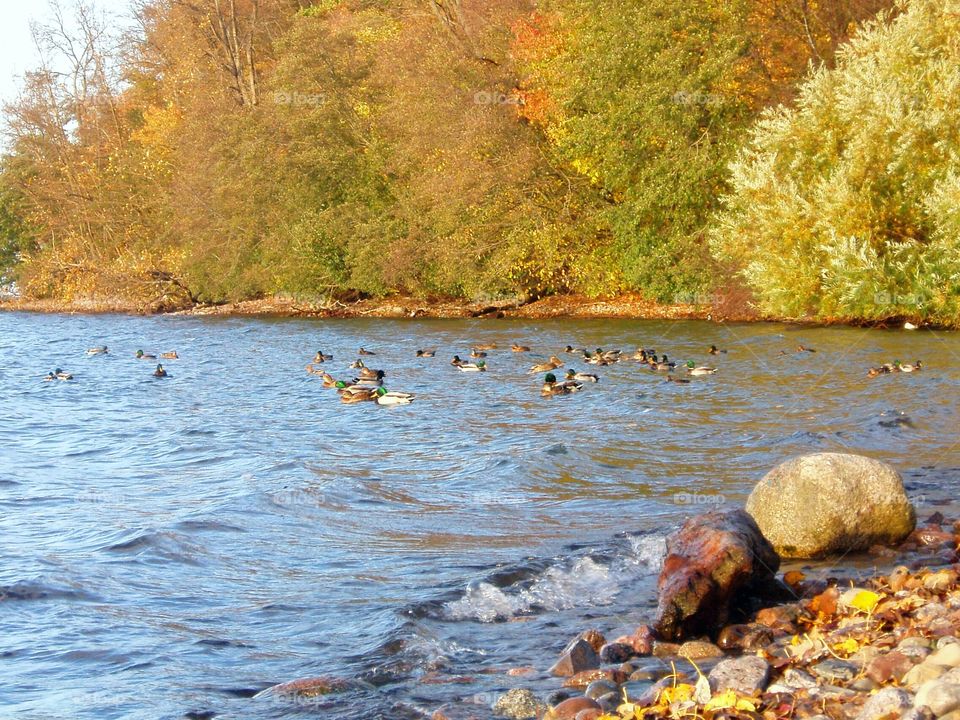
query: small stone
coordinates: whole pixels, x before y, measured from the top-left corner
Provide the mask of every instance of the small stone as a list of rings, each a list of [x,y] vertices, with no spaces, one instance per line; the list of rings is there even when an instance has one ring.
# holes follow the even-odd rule
[[[604,713],[612,713],[622,703],[622,698],[619,693],[615,692],[613,693],[609,693],[597,699],[597,703],[600,705],[601,709]]]
[[[793,634],[796,630],[795,622],[799,615],[801,607],[797,604],[790,604],[761,609],[755,616],[755,622],[764,626],[789,633]]]
[[[616,663],[622,663],[636,656],[633,646],[626,643],[615,642],[613,643],[608,643],[600,648],[599,655],[602,662],[611,664]]]
[[[945,665],[953,668],[960,667],[960,644],[954,643],[943,646],[934,652],[927,658],[925,662],[941,665]]]
[[[684,643],[680,646],[677,652],[678,656],[693,660],[722,657],[726,654],[717,646],[712,643],[704,641],[691,640]]]
[[[866,667],[876,658],[882,654],[881,649],[869,645],[865,645],[856,652],[847,659],[862,669]]]
[[[708,678],[712,692],[719,692],[730,689],[745,695],[751,695],[764,689],[769,682],[770,668],[766,661],[757,656],[744,656],[739,658],[726,659],[717,664],[709,673]]]
[[[649,625],[639,625],[632,635],[626,635],[618,638],[613,642],[627,644],[633,647],[636,655],[641,656],[649,656],[652,652],[652,648],[655,637],[655,633]]]
[[[960,685],[934,680],[926,682],[919,688],[913,703],[915,707],[928,706],[937,718],[951,712],[960,708]]]
[[[600,660],[590,644],[582,638],[577,638],[565,649],[556,663],[548,671],[555,676],[569,677],[585,670],[599,668]]]
[[[941,618],[945,616],[949,613],[949,609],[941,603],[931,602],[917,609],[914,613],[914,617],[919,621],[923,623],[928,623],[937,618]]]
[[[828,659],[814,665],[809,668],[813,674],[827,681],[848,681],[853,679],[858,673],[858,668],[853,664],[842,660]]]
[[[643,669],[636,669],[629,677],[629,681],[653,681],[657,679],[657,674],[649,670]]]
[[[559,689],[552,692],[547,699],[547,704],[551,706],[555,706],[568,699],[575,696],[572,691],[565,689]]]
[[[679,655],[680,645],[675,643],[660,641],[654,641],[652,651],[653,657],[678,657]]]
[[[616,692],[618,688],[617,684],[605,679],[600,679],[594,681],[587,686],[584,695],[591,699],[596,700],[605,695],[612,692]]]
[[[809,674],[803,671],[795,668],[787,668],[783,676],[783,682],[787,685],[794,689],[809,689],[817,686],[816,680]]]
[[[928,590],[935,592],[943,592],[954,586],[957,582],[957,574],[954,570],[945,569],[927,575],[923,580],[923,586]]]
[[[590,708],[582,710],[575,716],[575,720],[596,720],[603,715],[602,707],[598,709]]]
[[[903,676],[913,668],[914,662],[908,657],[899,651],[893,651],[875,658],[866,666],[866,676],[881,685],[894,680],[900,681]]]
[[[909,709],[902,713],[900,720],[934,720],[934,717],[932,713],[926,706],[919,708],[915,708]]]
[[[510,690],[499,698],[493,705],[493,712],[496,716],[508,718],[512,720],[525,720],[542,716],[547,708],[531,690],[516,688]]]
[[[600,650],[606,643],[604,636],[599,630],[593,629],[589,629],[579,634],[578,639],[583,639],[593,648],[595,652],[599,653]]]
[[[912,690],[916,690],[926,683],[937,679],[945,673],[947,668],[944,666],[923,662],[913,668],[904,675],[901,681],[903,685]]]
[[[747,651],[754,651],[767,645],[774,640],[774,630],[767,626],[756,623],[749,624],[728,625],[720,633],[717,640],[717,645],[723,650],[740,649]]]
[[[582,671],[570,677],[564,681],[563,686],[580,689],[584,689],[593,682],[599,680],[606,680],[614,684],[618,684],[627,678],[620,671],[616,670],[593,669]]]
[[[881,690],[867,700],[856,717],[856,720],[877,720],[888,717],[897,717],[905,710],[912,707],[911,696],[903,690],[891,687],[887,687]]]
[[[574,697],[563,701],[550,710],[546,716],[552,720],[574,720],[579,712],[586,709],[594,709],[601,710],[600,705],[593,700],[585,697]]]
[[[877,688],[879,685],[868,677],[861,677],[850,683],[849,688],[858,692],[867,693],[871,692]]]
[[[509,669],[506,674],[511,677],[532,675],[536,673],[535,667],[527,666],[522,667],[517,667]]]

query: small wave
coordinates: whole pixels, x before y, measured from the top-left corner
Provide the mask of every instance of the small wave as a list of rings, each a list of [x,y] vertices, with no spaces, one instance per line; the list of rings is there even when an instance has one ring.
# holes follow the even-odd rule
[[[583,606],[601,606],[610,604],[626,583],[635,578],[656,571],[665,552],[665,539],[661,534],[629,537],[629,552],[606,562],[587,555],[564,563],[551,565],[529,583],[515,583],[505,587],[488,580],[471,583],[461,598],[445,604],[443,614],[448,620],[478,620],[482,622],[493,622],[531,613],[552,612]]]
[[[129,539],[111,544],[105,548],[109,552],[134,555],[138,559],[145,555],[148,560],[152,556],[163,561],[172,561],[192,565],[200,565],[199,556],[203,554],[202,548],[186,541],[182,536],[175,533],[159,531],[142,531]]]

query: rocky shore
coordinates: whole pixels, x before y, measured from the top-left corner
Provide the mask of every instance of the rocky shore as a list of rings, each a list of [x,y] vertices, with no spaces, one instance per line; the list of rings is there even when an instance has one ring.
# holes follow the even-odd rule
[[[949,523],[937,513],[918,530],[895,471],[865,457],[822,454],[795,459],[773,470],[758,486],[747,507],[764,505],[757,521],[744,510],[714,511],[691,519],[668,539],[668,553],[658,582],[659,604],[656,618],[630,635],[608,640],[598,629],[587,630],[572,640],[549,671],[563,683],[549,698],[540,698],[528,689],[511,689],[493,704],[494,715],[513,719],[542,718],[549,720],[630,720],[646,718],[873,720],[904,717],[911,720],[960,719],[960,595],[958,553],[960,523]],[[819,548],[809,547],[807,556],[863,548],[889,564],[905,562],[886,574],[845,580],[841,556],[837,556],[836,577],[810,578],[795,569],[776,577],[780,558],[766,537],[770,533],[796,557],[796,548],[777,519],[772,489],[779,505],[815,500],[839,510],[824,519]],[[842,522],[843,510],[852,502],[858,511]],[[439,710],[434,719],[449,718],[447,710]]]

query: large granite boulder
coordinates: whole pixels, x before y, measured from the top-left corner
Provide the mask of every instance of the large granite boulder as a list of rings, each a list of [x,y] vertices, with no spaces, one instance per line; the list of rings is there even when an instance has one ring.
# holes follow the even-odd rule
[[[775,574],[779,566],[779,558],[749,515],[741,509],[729,511],[715,510],[687,520],[681,528],[667,539],[667,553],[658,582],[658,606],[655,630],[662,639],[673,640],[713,633],[727,623],[736,604],[747,606],[746,600],[753,594],[764,594],[776,585]]]
[[[772,470],[754,487],[745,507],[780,556],[787,558],[814,558],[865,549],[877,544],[897,544],[912,532],[916,523],[915,511],[907,497],[900,474],[886,463],[858,455],[835,453],[817,453],[790,459]]]

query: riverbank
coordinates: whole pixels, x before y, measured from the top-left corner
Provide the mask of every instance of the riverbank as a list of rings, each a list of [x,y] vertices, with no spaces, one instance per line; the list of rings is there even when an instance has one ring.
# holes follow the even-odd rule
[[[575,295],[552,296],[532,301],[518,298],[486,301],[467,301],[451,298],[426,299],[402,295],[395,295],[383,298],[368,298],[345,302],[340,300],[307,301],[286,297],[274,297],[217,304],[199,304],[188,307],[143,306],[120,298],[79,299],[73,300],[10,298],[0,300],[0,310],[52,313],[80,313],[163,314],[201,316],[356,318],[369,317],[392,318],[491,318],[514,317],[533,319],[557,317],[601,318],[756,320],[761,318],[747,308],[733,312],[710,305],[679,304],[659,304],[636,294],[625,294],[607,298],[591,298]]]

